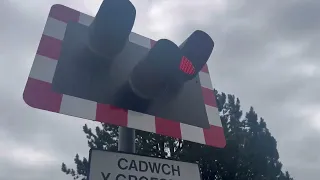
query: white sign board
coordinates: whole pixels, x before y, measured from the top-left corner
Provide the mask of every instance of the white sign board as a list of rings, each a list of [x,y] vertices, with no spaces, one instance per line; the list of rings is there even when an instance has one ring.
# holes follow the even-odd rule
[[[97,150],[90,150],[90,169],[89,173],[88,180],[201,180],[200,176],[199,167],[197,164],[176,161],[164,159],[148,157],[144,156],[129,154]]]

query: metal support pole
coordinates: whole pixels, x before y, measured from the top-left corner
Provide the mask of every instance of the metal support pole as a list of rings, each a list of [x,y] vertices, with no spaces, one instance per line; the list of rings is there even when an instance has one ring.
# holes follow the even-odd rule
[[[123,127],[119,127],[119,134],[118,147],[118,151],[123,152],[131,153],[135,153],[135,130],[130,128]]]

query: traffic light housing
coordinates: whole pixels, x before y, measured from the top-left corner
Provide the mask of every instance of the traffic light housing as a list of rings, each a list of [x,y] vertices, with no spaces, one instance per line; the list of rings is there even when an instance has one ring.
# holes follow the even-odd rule
[[[112,58],[122,51],[127,41],[132,29],[135,20],[136,14],[136,10],[132,3],[128,0],[106,0],[102,2],[99,10],[92,23],[90,24],[88,32],[89,37],[88,40],[88,46],[92,52],[104,57],[108,58]]]
[[[108,0],[103,2],[97,15],[89,27],[76,23],[68,23],[62,47],[62,49],[53,80],[53,89],[57,92],[105,104],[110,104],[117,107],[131,110],[203,128],[209,128],[209,121],[206,112],[206,108],[203,99],[201,86],[199,82],[198,73],[208,60],[213,48],[213,42],[209,35],[199,30],[192,33],[180,47],[171,41],[166,39],[161,39],[157,41],[151,49],[143,47],[129,41],[129,37],[133,24],[135,16],[135,11],[133,5],[128,0]],[[116,18],[121,18],[126,24],[118,27],[120,22]],[[128,13],[118,14],[121,8],[126,9]],[[100,18],[103,17],[108,16],[108,18]]]
[[[61,5],[54,5],[51,10],[24,93],[24,99],[26,103],[33,107],[50,111],[148,131],[223,148],[225,142],[218,112],[216,105],[210,78],[205,65],[212,51],[214,44],[209,35],[202,31],[195,31],[179,46],[167,39],[162,39],[155,41],[131,32],[135,17],[135,8],[128,0],[105,0],[101,6],[95,19]],[[122,17],[114,16],[105,21],[101,17],[119,13],[120,7],[127,10]],[[124,26],[117,24],[120,17],[125,22]],[[112,7],[119,10],[115,12],[104,7]]]

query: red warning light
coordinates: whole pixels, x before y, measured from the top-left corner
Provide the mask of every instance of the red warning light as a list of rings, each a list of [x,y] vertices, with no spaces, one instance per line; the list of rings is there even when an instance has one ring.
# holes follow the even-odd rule
[[[192,75],[195,73],[195,68],[190,60],[188,59],[184,56],[183,56],[181,61],[180,64],[180,70],[187,74]]]

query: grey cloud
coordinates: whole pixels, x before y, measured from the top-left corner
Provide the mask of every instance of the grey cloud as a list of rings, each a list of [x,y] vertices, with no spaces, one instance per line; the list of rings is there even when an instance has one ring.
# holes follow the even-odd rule
[[[60,2],[54,1],[42,1],[38,4],[23,4],[17,1],[6,1],[3,7],[1,6],[0,14],[1,22],[7,26],[1,28],[0,40],[1,44],[0,55],[0,117],[0,140],[5,139],[4,143],[9,142],[14,142],[20,148],[31,146],[35,151],[44,151],[56,160],[51,164],[44,164],[40,166],[32,165],[28,165],[24,163],[25,159],[21,158],[21,163],[14,162],[0,156],[0,179],[23,179],[27,180],[32,179],[71,179],[60,171],[62,161],[73,166],[73,157],[77,152],[82,156],[88,156],[88,149],[82,127],[86,122],[91,126],[96,126],[98,123],[89,122],[82,119],[60,115],[34,109],[25,104],[22,98],[23,91],[33,60],[51,5]],[[73,3],[69,1],[67,4]]]
[[[319,155],[320,147],[318,146],[319,142],[319,138],[320,133],[311,133],[309,136],[302,139],[303,143],[297,145],[300,152],[302,156],[301,157],[301,158],[304,162],[304,164],[307,164],[320,167],[319,163],[320,159]]]
[[[319,156],[318,151],[319,153],[320,148],[318,144],[319,140],[319,132],[310,128],[306,131],[301,131],[301,127],[293,133],[300,134],[302,133],[306,136],[302,139],[294,135],[295,138],[283,139],[287,141],[285,147],[286,151],[281,151],[279,152],[286,155],[282,159],[287,162],[288,162],[285,166],[286,169],[290,170],[290,173],[297,179],[317,179],[320,166],[319,163]]]
[[[289,170],[294,173],[291,173],[294,178],[299,180],[302,179],[302,180],[305,179],[317,180],[319,173],[319,168],[317,167],[307,167],[307,168],[302,166],[296,167],[298,166],[288,166]],[[297,173],[298,172],[300,173]]]
[[[20,166],[19,163],[12,163],[12,161],[5,161],[1,159],[0,164],[0,170],[1,174],[0,175],[0,179],[21,179],[25,180],[44,179],[71,179],[65,177],[67,176],[61,173],[57,173],[60,168],[58,165],[40,166],[33,167],[31,166]],[[21,159],[21,163],[25,160]]]
[[[306,59],[302,59],[302,60],[310,62],[316,65],[319,65],[320,62],[318,61],[320,54],[319,48],[320,44],[320,34],[315,34],[317,35],[314,35],[310,41],[309,41],[307,49],[303,54],[303,56],[307,57]]]
[[[36,179],[44,179],[39,177],[43,175],[47,179],[52,179],[48,177],[55,177],[63,174],[60,170],[61,163],[64,162],[69,165],[73,165],[73,159],[75,154],[78,153],[82,156],[88,156],[89,150],[87,146],[85,135],[82,131],[82,127],[85,123],[89,124],[89,127],[97,126],[99,124],[74,117],[65,117],[62,115],[54,114],[31,108],[23,102],[22,97],[18,101],[9,97],[5,100],[1,98],[3,106],[0,111],[1,116],[0,121],[0,131],[6,134],[3,138],[7,137],[7,140],[17,143],[20,148],[31,146],[37,151],[44,151],[55,158],[54,168],[47,165],[42,165],[43,169],[39,169],[32,167],[28,167],[22,166],[18,168],[17,165],[8,166],[8,165],[2,167],[0,163],[0,172],[5,171],[3,172],[20,171],[16,176],[15,174],[16,179],[32,179],[32,177]],[[54,176],[47,176],[48,173],[54,173]],[[19,173],[25,176],[24,178],[18,176]],[[3,158],[0,158],[0,162],[2,162]],[[27,168],[28,170],[23,170]]]
[[[306,0],[308,1],[298,1],[294,3],[289,4],[283,8],[279,9],[272,17],[270,21],[274,23],[275,29],[279,31],[280,35],[289,36],[290,39],[294,39],[299,38],[299,39],[309,37],[314,35],[318,35],[320,26],[320,22],[318,17],[320,16],[320,2],[318,1]]]
[[[34,109],[23,103],[22,96],[21,99],[17,100],[10,98],[4,99],[0,97],[2,104],[7,104],[0,109],[1,118],[0,125],[0,131],[7,133],[9,135],[10,139],[18,143],[22,146],[32,143],[33,148],[40,149],[47,148],[50,153],[65,161],[71,161],[76,152],[74,151],[75,147],[79,149],[79,153],[86,156],[88,152],[85,135],[82,131],[82,127],[86,122],[91,127],[99,125],[99,123],[78,118],[61,115]]]
[[[148,20],[141,11],[135,29],[145,36],[160,37],[165,36],[179,43],[181,42],[196,29],[201,29],[209,33],[216,42],[215,50],[211,57],[210,67],[213,84],[217,89],[240,97],[244,110],[248,110],[249,106],[253,105],[260,116],[264,117],[272,133],[278,141],[280,155],[285,167],[298,179],[312,180],[317,179],[320,167],[309,167],[308,163],[320,163],[318,152],[320,147],[317,143],[320,139],[319,130],[314,130],[307,116],[299,114],[299,110],[311,105],[317,105],[320,99],[319,90],[319,73],[312,76],[292,73],[292,69],[301,64],[313,64],[319,69],[319,37],[320,28],[317,22],[319,2],[315,0],[301,1],[280,1],[244,0],[236,5],[228,7],[227,11],[223,13],[216,13],[213,7],[208,6],[204,9],[196,9],[186,14],[186,9],[176,8],[167,13],[173,16],[179,16],[176,23],[170,32],[158,32],[159,34],[150,32],[143,26]],[[6,44],[5,48],[0,48],[0,95],[0,131],[10,136],[10,140],[22,145],[31,145],[37,149],[45,149],[59,160],[72,164],[74,154],[78,152],[83,156],[87,156],[87,150],[85,136],[80,130],[86,122],[95,127],[96,123],[77,118],[63,116],[29,108],[22,100],[22,93],[45,22],[49,8],[54,3],[61,2],[79,10],[84,10],[83,6],[73,1],[41,1],[38,10],[27,5],[17,5],[18,1],[14,3],[5,4],[5,8],[1,7],[0,14],[1,21],[8,25],[1,29],[0,40]],[[29,167],[18,166],[9,162],[4,162],[0,158],[0,171],[12,179],[50,179],[55,176],[59,179],[70,179],[60,172],[60,161],[39,171]],[[281,54],[287,44],[294,47],[291,54],[285,56]],[[208,11],[207,16],[201,16],[201,21],[195,20],[196,13],[204,10]],[[9,172],[17,168],[21,175],[17,174],[10,176]],[[147,7],[139,4],[140,10],[146,11]],[[152,6],[156,7],[161,2],[153,1]],[[193,8],[188,6],[188,10]],[[194,20],[190,20],[192,15]],[[4,163],[9,163],[5,167]]]
[[[286,1],[258,1],[246,1],[245,5],[237,9],[232,9],[218,18],[216,14],[208,13],[207,24],[199,24],[186,22],[180,26],[174,35],[184,38],[186,30],[198,27],[207,30],[214,39],[216,43],[215,49],[210,64],[213,83],[217,89],[239,96],[246,111],[251,104],[255,107],[259,115],[265,118],[271,131],[278,141],[280,156],[284,162],[284,166],[290,170],[298,179],[317,179],[314,172],[320,168],[308,167],[308,159],[313,159],[314,163],[319,163],[318,151],[320,147],[316,142],[320,140],[320,136],[316,133],[311,136],[309,134],[312,128],[310,124],[310,116],[300,115],[299,111],[312,104],[318,104],[320,99],[319,90],[319,73],[312,76],[291,73],[295,67],[299,73],[299,66],[309,62],[319,67],[317,60],[319,56],[318,45],[320,28],[316,18],[320,16],[318,10],[317,1],[297,1],[297,3]],[[285,50],[286,43],[296,48]],[[297,166],[306,166],[302,169],[294,168]],[[289,51],[287,56],[283,56],[284,51]],[[299,104],[294,107],[289,104]],[[306,46],[299,46],[306,43]],[[304,173],[310,171],[311,174]],[[313,148],[310,152],[309,147]]]

